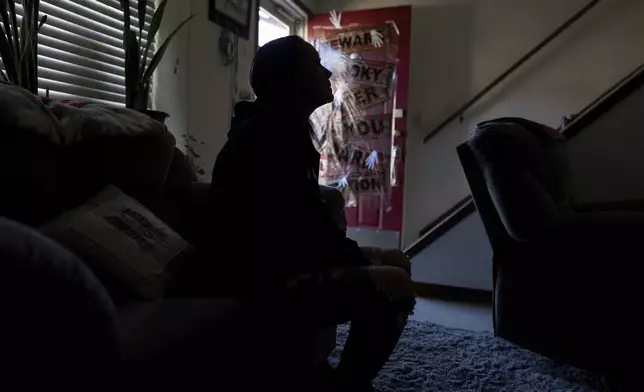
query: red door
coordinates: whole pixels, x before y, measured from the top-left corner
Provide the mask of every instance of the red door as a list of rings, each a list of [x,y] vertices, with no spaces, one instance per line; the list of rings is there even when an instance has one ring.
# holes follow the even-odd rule
[[[338,89],[345,88],[352,97],[350,104],[342,103],[342,109],[332,112],[329,108],[323,115],[329,126],[321,125],[329,136],[332,128],[336,134],[336,140],[324,137],[327,149],[322,151],[321,180],[329,173],[329,184],[346,190],[345,197],[348,201],[346,212],[349,227],[394,232],[398,235],[402,231],[405,138],[407,127],[406,120],[409,74],[411,6],[369,10],[342,12],[339,23],[332,23],[330,14],[316,15],[309,20],[308,31],[309,40],[318,46],[323,62],[326,57],[342,57],[351,64],[341,72],[334,69],[334,86],[338,97]],[[332,167],[336,161],[348,163],[340,167]],[[345,182],[336,180],[344,170]]]

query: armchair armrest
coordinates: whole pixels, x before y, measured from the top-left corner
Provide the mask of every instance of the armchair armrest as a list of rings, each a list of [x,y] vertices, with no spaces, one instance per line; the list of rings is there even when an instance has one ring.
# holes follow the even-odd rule
[[[625,246],[630,245],[644,249],[644,212],[606,211],[578,213],[573,212],[561,214],[558,218],[555,227],[546,234],[546,242],[559,242],[564,241],[587,244],[592,243],[619,243]]]
[[[576,212],[584,213],[591,212],[600,212],[604,211],[607,212],[612,211],[635,212],[639,212],[644,213],[644,200],[640,199],[629,199],[631,200],[590,203],[584,203],[572,206]]]

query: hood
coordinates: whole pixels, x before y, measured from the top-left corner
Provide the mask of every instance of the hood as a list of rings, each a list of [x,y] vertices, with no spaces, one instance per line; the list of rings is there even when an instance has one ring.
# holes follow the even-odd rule
[[[260,106],[257,102],[253,101],[241,101],[235,104],[234,110],[234,114],[231,125],[231,128],[228,134],[229,137],[236,132],[239,128],[240,124],[260,113]]]
[[[308,129],[309,123],[307,119],[302,120],[293,110],[292,108],[287,106],[283,107],[266,105],[256,101],[239,101],[234,108],[234,115],[231,124],[231,129],[228,134],[228,138],[237,133],[239,129],[243,128],[241,125],[250,119],[262,116],[260,123],[266,124],[264,122],[274,120],[279,121],[281,129],[295,129],[299,130],[303,127]],[[283,133],[288,135],[288,132]]]
[[[272,138],[283,145],[291,146],[296,151],[302,151],[306,154],[310,152],[311,162],[312,166],[319,167],[319,153],[315,148],[311,139],[310,130],[311,125],[307,119],[303,119],[299,116],[289,107],[276,107],[262,104],[257,101],[241,101],[236,104],[234,108],[234,114],[231,125],[231,129],[228,133],[228,138],[238,137],[248,132],[252,135],[259,131],[260,134],[267,130]],[[277,132],[270,133],[275,130],[280,130]]]

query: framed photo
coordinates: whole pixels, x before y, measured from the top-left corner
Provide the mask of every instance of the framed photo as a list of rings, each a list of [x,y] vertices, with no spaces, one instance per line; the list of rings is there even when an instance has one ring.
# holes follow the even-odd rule
[[[248,39],[249,35],[251,15],[251,11],[253,8],[253,0],[209,0],[209,19],[219,25],[235,33],[241,38]]]

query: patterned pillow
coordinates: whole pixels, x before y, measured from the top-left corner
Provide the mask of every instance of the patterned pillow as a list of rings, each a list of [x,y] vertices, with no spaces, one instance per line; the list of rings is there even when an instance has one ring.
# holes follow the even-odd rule
[[[82,206],[60,216],[42,227],[41,231],[58,241],[79,255],[93,270],[117,302],[135,297],[153,299],[162,297],[172,273],[177,266],[192,250],[191,246],[180,236],[154,215],[135,200],[129,197],[113,186],[109,186]]]
[[[50,142],[56,144],[60,144],[61,140],[60,133],[60,125],[57,119],[50,111],[40,100],[37,96],[18,86],[0,81],[0,128],[3,132],[10,131],[23,133],[28,132],[34,134],[43,136]]]
[[[165,125],[138,111],[95,103],[87,103],[76,106],[60,103],[56,101],[50,101],[47,105],[60,124],[60,135],[62,144],[68,145],[105,136],[126,136],[131,137],[155,135],[166,133],[167,129]]]

